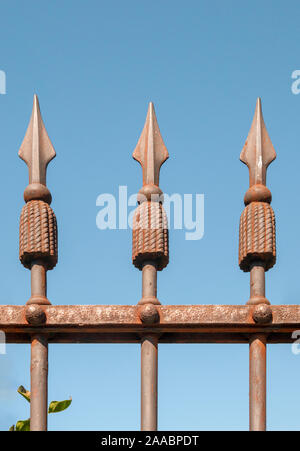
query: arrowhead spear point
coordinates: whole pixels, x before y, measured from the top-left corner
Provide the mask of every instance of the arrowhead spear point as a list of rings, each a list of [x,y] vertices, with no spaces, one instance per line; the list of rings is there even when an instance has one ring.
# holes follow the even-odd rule
[[[40,183],[46,185],[46,169],[48,164],[56,155],[54,148],[48,135],[42,119],[37,95],[34,94],[32,114],[25,136],[18,153],[19,157],[26,163],[29,169],[29,183]]]
[[[276,153],[266,128],[263,117],[261,103],[261,99],[257,98],[256,107],[253,120],[247,139],[240,155],[240,160],[248,166],[250,175],[250,186],[257,184],[266,184],[266,170],[269,165],[276,157]]]
[[[143,185],[150,184],[159,185],[159,173],[161,165],[168,159],[169,155],[167,149],[161,136],[157,120],[153,103],[150,101],[146,119],[143,130],[133,154],[133,158],[141,164],[143,171]]]

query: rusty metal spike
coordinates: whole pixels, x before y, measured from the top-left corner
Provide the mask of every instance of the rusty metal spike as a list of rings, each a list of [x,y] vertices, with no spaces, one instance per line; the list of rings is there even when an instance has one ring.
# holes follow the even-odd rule
[[[265,125],[263,117],[260,98],[257,99],[255,112],[251,128],[244,146],[240,155],[240,160],[248,166],[249,170],[249,183],[250,187],[259,184],[266,185],[266,170],[268,166],[276,157],[276,153],[273,146]]]
[[[143,185],[149,185],[153,184],[159,186],[159,173],[161,165],[168,159],[169,155],[166,147],[161,136],[155,112],[153,103],[150,101],[145,124],[143,130],[133,154],[133,158],[141,164],[143,171]]]
[[[38,183],[46,185],[46,169],[48,164],[56,155],[54,148],[51,142],[44,125],[41,114],[37,95],[34,95],[33,106],[30,122],[23,141],[18,154],[21,159],[24,160],[28,167],[29,171],[29,183]]]

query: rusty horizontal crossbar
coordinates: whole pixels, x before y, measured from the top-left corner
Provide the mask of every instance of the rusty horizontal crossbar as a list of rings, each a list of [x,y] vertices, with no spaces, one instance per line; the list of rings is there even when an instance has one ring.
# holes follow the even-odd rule
[[[300,305],[288,305],[266,306],[268,317],[260,310],[261,306],[239,305],[179,305],[155,306],[155,311],[160,317],[151,318],[152,312],[145,318],[143,314],[143,306],[98,305],[26,306],[5,306],[0,306],[0,330],[5,331],[7,343],[29,343],[31,334],[36,333],[47,334],[49,343],[139,343],[142,335],[153,333],[158,334],[160,343],[249,343],[249,339],[252,334],[261,333],[267,334],[267,343],[289,343],[293,341],[291,336],[294,330],[300,329]],[[150,324],[144,321],[152,322],[154,318],[156,323]]]

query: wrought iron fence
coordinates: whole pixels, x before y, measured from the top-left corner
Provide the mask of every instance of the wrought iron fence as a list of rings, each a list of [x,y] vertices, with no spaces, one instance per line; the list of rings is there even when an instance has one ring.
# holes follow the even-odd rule
[[[258,99],[252,125],[239,159],[249,167],[249,188],[244,197],[245,207],[240,219],[239,242],[239,265],[242,270],[250,273],[250,298],[246,305],[161,305],[157,297],[157,271],[162,271],[169,261],[167,217],[163,207],[163,194],[159,187],[159,174],[161,165],[166,161],[169,155],[160,133],[153,104],[150,103],[144,128],[132,157],[141,164],[143,173],[143,185],[138,194],[138,205],[133,218],[133,232],[132,263],[142,272],[142,296],[137,305],[52,305],[47,298],[46,283],[47,271],[53,269],[57,262],[57,226],[55,214],[50,206],[51,194],[46,185],[46,166],[56,155],[43,123],[37,97],[34,96],[33,111],[27,131],[19,152],[29,169],[29,183],[24,193],[25,204],[21,212],[20,225],[20,262],[31,271],[31,297],[24,306],[0,305],[0,330],[5,331],[7,343],[31,343],[31,396],[30,427],[32,431],[47,430],[47,403],[48,343],[141,343],[141,430],[157,430],[157,401],[158,343],[249,343],[250,372],[249,376],[250,390],[250,430],[266,430],[266,353],[267,343],[288,343],[292,341],[292,332],[300,326],[300,305],[281,305],[271,306],[265,295],[265,272],[272,268],[276,260],[275,237],[275,218],[271,205],[271,193],[266,186],[266,169],[275,158],[276,154],[264,124],[260,99]]]

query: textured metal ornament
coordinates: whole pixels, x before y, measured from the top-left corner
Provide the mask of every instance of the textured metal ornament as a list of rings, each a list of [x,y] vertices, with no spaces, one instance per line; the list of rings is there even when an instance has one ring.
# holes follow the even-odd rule
[[[239,262],[240,268],[244,271],[249,271],[251,262],[255,260],[262,260],[265,264],[265,269],[266,271],[272,267],[276,261],[275,225],[275,216],[272,208],[268,203],[262,202],[253,202],[246,206],[240,218],[239,239]]]
[[[32,200],[25,204],[22,210],[20,220],[20,241],[19,254],[20,260],[24,266],[30,269],[32,260],[36,260],[41,259],[46,262],[47,270],[51,269],[57,264],[57,231],[56,218],[52,209],[46,202],[38,200]]]
[[[137,268],[141,269],[144,261],[149,260],[156,260],[157,270],[161,270],[167,266],[169,260],[168,243],[168,229],[167,216],[160,202],[156,202],[146,201],[139,205],[136,210],[133,220],[133,242],[132,253],[133,263]]]

